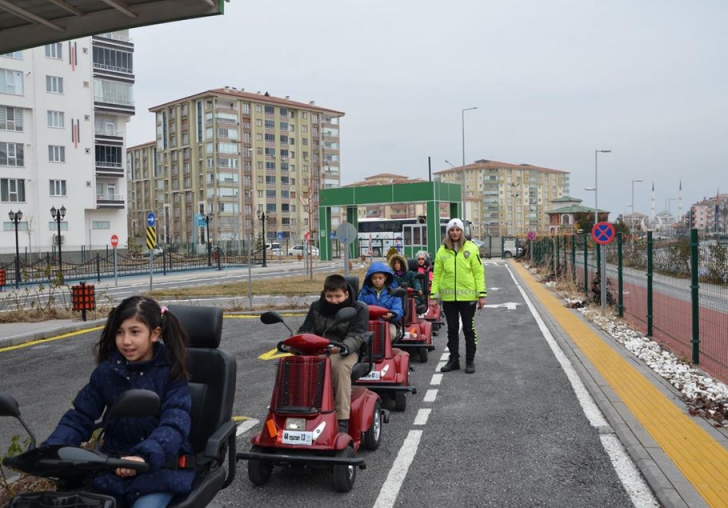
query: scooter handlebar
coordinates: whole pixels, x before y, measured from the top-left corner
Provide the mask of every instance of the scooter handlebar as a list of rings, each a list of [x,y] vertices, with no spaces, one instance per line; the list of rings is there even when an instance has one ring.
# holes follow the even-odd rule
[[[107,465],[111,471],[118,468],[135,470],[139,473],[144,473],[148,472],[150,467],[148,463],[144,462],[113,458],[107,458]]]

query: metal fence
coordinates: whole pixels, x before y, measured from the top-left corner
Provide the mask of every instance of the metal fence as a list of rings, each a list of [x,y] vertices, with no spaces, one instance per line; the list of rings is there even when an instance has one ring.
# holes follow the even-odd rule
[[[662,344],[679,356],[701,367],[712,376],[728,383],[728,248],[693,229],[689,238],[654,239],[650,231],[645,239],[623,241],[621,233],[606,247],[607,300],[633,327]],[[547,268],[553,276],[573,282],[589,301],[598,303],[600,283],[598,275],[601,262],[600,251],[588,235],[569,235],[565,236],[546,236],[527,243],[525,256],[535,264]]]

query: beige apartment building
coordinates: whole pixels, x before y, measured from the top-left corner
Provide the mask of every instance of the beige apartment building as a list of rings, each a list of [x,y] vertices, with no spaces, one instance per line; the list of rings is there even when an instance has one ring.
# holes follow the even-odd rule
[[[523,235],[530,231],[539,232],[546,232],[549,228],[548,212],[552,209],[552,201],[567,195],[569,191],[569,172],[524,164],[514,164],[482,159],[470,164],[437,172],[436,177],[440,182],[463,184],[463,173],[465,180],[465,206],[466,218],[472,222],[473,238],[490,236]]]
[[[267,93],[252,93],[230,87],[207,91],[150,108],[156,116],[156,141],[128,148],[127,155],[130,235],[142,244],[147,212],[154,211],[158,218],[157,235],[159,243],[205,243],[208,229],[212,241],[217,244],[240,245],[254,239],[259,242],[264,224],[267,241],[280,241],[291,246],[300,242],[307,231],[313,231],[311,238],[317,238],[319,189],[340,187],[340,119],[345,113],[317,106],[314,102],[306,103],[271,96]]]

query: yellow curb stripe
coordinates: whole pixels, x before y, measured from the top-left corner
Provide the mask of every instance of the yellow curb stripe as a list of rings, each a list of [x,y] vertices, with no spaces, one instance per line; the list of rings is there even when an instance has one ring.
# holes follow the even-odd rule
[[[583,322],[552,293],[539,283],[518,263],[510,263],[535,295],[599,372],[641,424],[710,506],[725,506],[728,495],[728,451],[663,394],[634,367],[625,360],[596,334],[589,325]]]
[[[245,315],[241,315],[223,314],[224,319],[259,319],[261,314]],[[284,317],[303,317],[307,314],[303,313],[282,313],[281,316]]]
[[[39,339],[12,346],[0,348],[0,353],[6,352],[23,348],[31,347],[40,344],[63,339],[95,331],[102,330],[104,326],[99,326],[97,327],[89,328],[75,331],[60,335],[42,339]]]

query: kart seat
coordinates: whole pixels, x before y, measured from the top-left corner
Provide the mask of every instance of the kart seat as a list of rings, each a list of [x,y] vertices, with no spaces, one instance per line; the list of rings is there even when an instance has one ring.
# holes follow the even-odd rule
[[[356,276],[345,276],[345,279],[352,289],[353,291],[354,299],[357,299],[359,291],[359,278]]]
[[[235,476],[236,426],[232,419],[232,410],[236,387],[236,359],[219,348],[223,326],[222,309],[213,307],[170,305],[169,309],[179,320],[189,339],[189,384],[192,400],[190,439],[195,453],[196,463],[196,476],[190,494],[174,496],[169,508],[189,508],[208,505],[220,490],[229,486]],[[224,466],[227,454],[227,472]]]

